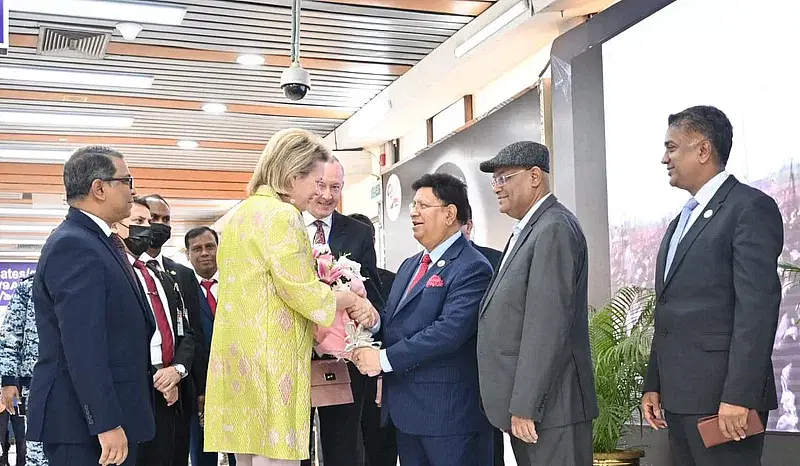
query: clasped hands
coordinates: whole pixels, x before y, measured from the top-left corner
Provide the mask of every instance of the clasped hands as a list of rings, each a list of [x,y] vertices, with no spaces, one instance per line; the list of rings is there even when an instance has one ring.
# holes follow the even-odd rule
[[[360,372],[364,375],[371,377],[377,376],[383,371],[380,362],[380,350],[375,348],[368,347],[366,348],[362,348],[356,349],[353,353],[352,360]]]
[[[181,376],[174,367],[165,367],[156,372],[153,377],[154,386],[165,398],[168,406],[171,406],[177,402],[179,397],[178,383],[180,382]]]
[[[354,301],[354,305],[344,308],[350,318],[367,329],[370,329],[378,323],[378,312],[372,305],[368,299],[357,296]]]

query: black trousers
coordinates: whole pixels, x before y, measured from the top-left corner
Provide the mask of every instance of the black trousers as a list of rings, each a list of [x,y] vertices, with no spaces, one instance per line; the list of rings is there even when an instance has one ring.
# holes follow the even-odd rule
[[[320,423],[320,435],[322,446],[322,457],[324,466],[364,466],[365,462],[364,444],[361,429],[362,410],[367,378],[360,373],[354,364],[347,362],[353,394],[354,402],[350,404],[318,408]],[[310,460],[301,462],[301,466],[311,466]],[[314,410],[312,407],[311,414],[312,424],[314,417]]]
[[[168,406],[163,394],[157,390],[153,389],[153,401],[154,415],[156,430],[155,437],[151,440],[139,445],[138,457],[136,463],[137,466],[173,466],[175,455],[175,437],[176,427],[179,416],[177,407],[179,402],[172,406]]]
[[[705,448],[697,428],[697,421],[702,417],[716,413],[697,415],[682,415],[665,412],[665,419],[668,425],[669,440],[673,456],[673,464],[677,466],[760,466],[764,443],[764,434],[749,437],[737,442],[735,441],[709,448]],[[759,413],[764,426],[766,427],[768,412]]]
[[[176,414],[174,436],[174,466],[188,466],[190,453],[190,437],[193,408],[192,403],[196,405],[196,401],[188,399],[190,390],[181,390],[181,397],[185,397],[178,401],[181,407]]]
[[[500,429],[494,428],[493,438],[494,446],[494,459],[493,466],[504,466],[504,438],[503,433]]]
[[[8,428],[10,420],[14,433],[16,448],[16,466],[25,466],[26,456],[26,429],[24,417],[19,415],[12,415],[7,411],[3,411],[0,415],[0,438],[3,442],[3,457],[7,458],[10,450],[10,442],[8,442],[9,434]]]
[[[381,427],[381,409],[375,402],[377,395],[377,377],[371,377],[366,380],[362,412],[361,426],[364,444],[367,466],[396,466],[398,458],[396,429],[390,422],[386,427]]]

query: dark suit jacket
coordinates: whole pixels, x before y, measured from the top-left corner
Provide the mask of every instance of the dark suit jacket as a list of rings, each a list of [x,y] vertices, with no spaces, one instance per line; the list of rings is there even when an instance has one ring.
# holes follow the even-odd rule
[[[375,252],[374,239],[370,227],[359,221],[334,211],[332,218],[331,230],[328,240],[329,246],[333,254],[337,257],[347,254],[349,258],[361,264],[362,275],[367,279],[364,284],[367,291],[368,298],[375,308],[380,311],[383,307],[384,301],[381,295],[381,282],[377,270],[377,261]]]
[[[195,358],[195,343],[193,331],[189,323],[186,305],[186,300],[176,280],[177,274],[173,275],[167,267],[167,258],[163,257],[166,272],[155,271],[165,292],[169,307],[175,341],[175,354],[173,365],[182,364],[188,372],[187,377],[182,379],[179,385],[180,392],[179,397],[179,404],[185,413],[191,413],[196,405],[196,392],[192,378]],[[182,325],[183,335],[179,334],[179,329]],[[182,322],[179,327],[178,321],[179,315]]]
[[[381,316],[383,331],[383,344],[393,372],[383,375],[382,419],[385,425],[390,419],[397,429],[406,434],[428,436],[449,436],[481,431],[490,427],[480,408],[476,352],[477,315],[480,301],[492,277],[491,266],[483,256],[461,236],[444,254],[440,260],[432,264],[427,273],[403,299],[404,294],[421,261],[422,253],[405,260],[399,270],[386,306]],[[428,280],[437,274],[443,283],[441,287],[427,286]]]
[[[511,430],[511,415],[534,420],[541,429],[569,425],[594,419],[598,414],[588,331],[588,257],[585,238],[576,217],[551,194],[537,209],[522,230],[504,265],[496,274],[483,300],[478,327],[478,355],[482,399],[486,414],[494,426],[504,430]]]
[[[771,356],[779,314],[781,287],[777,271],[777,261],[783,246],[782,217],[774,200],[763,192],[739,182],[731,175],[721,186],[678,245],[669,274],[664,281],[664,271],[669,243],[678,222],[677,218],[670,224],[659,250],[655,280],[657,299],[654,336],[644,390],[660,392],[663,409],[678,414],[699,414],[716,413],[723,402],[764,411],[777,408],[777,401]]]
[[[90,443],[97,434],[122,426],[130,442],[143,442],[152,439],[155,432],[152,404],[149,342],[155,328],[155,323],[143,292],[123,256],[98,225],[75,208],[69,210],[66,220],[51,234],[42,250],[34,282],[34,301],[39,340],[39,360],[34,369],[29,400],[28,439],[53,443]]]
[[[482,254],[489,262],[495,272],[496,272],[501,262],[503,256],[502,252],[492,248],[488,247],[479,246],[470,240],[470,244]]]
[[[205,300],[193,270],[166,257],[163,257],[164,268],[177,284],[182,296],[190,326],[193,334],[194,350],[194,359],[189,376],[196,394],[203,394],[205,390],[205,385],[210,347],[210,336],[206,339],[205,330],[202,324],[203,312],[201,303]],[[208,340],[208,347],[204,344]]]
[[[377,269],[381,283],[381,295],[385,303],[387,301],[389,296],[396,276],[396,274],[392,272],[385,269],[378,268]]]

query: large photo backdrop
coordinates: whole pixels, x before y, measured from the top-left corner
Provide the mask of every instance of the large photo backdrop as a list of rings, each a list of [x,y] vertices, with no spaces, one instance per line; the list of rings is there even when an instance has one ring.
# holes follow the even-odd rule
[[[605,105],[606,145],[612,289],[627,285],[653,286],[656,253],[668,223],[677,215],[689,194],[669,186],[666,169],[660,162],[668,115],[693,105],[713,105],[725,111],[734,126],[734,144],[727,170],[741,181],[761,189],[775,198],[784,217],[785,243],[782,260],[800,262],[800,178],[800,152],[796,139],[800,96],[794,72],[796,51],[800,35],[795,19],[800,16],[800,3],[777,0],[748,1],[740,0],[679,0],[603,45],[603,86]],[[770,415],[768,430],[800,433],[797,410],[800,393],[800,288],[792,288],[787,280],[773,356],[780,407]]]
[[[384,217],[386,269],[396,271],[404,259],[420,251],[421,247],[413,237],[408,207],[415,193],[411,190],[412,183],[425,173],[443,172],[456,176],[467,184],[474,222],[473,239],[477,244],[503,250],[513,228],[514,220],[498,211],[497,200],[490,184],[491,175],[480,172],[479,167],[480,162],[494,157],[500,149],[513,142],[521,140],[532,140],[541,142],[542,128],[540,109],[540,94],[538,88],[533,88],[458,133],[427,149],[413,158],[396,165],[383,175]]]

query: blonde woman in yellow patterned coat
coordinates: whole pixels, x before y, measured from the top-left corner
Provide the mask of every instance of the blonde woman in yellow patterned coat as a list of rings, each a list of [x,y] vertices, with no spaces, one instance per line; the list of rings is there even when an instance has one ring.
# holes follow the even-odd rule
[[[248,188],[250,197],[242,203],[225,228],[218,253],[220,275],[218,304],[211,348],[205,407],[205,451],[235,452],[238,466],[296,466],[309,455],[310,368],[313,323],[331,326],[337,308],[364,309],[369,303],[350,292],[335,292],[316,279],[314,258],[300,214],[317,193],[325,163],[332,157],[318,138],[310,133],[297,129],[280,131],[267,144]]]

